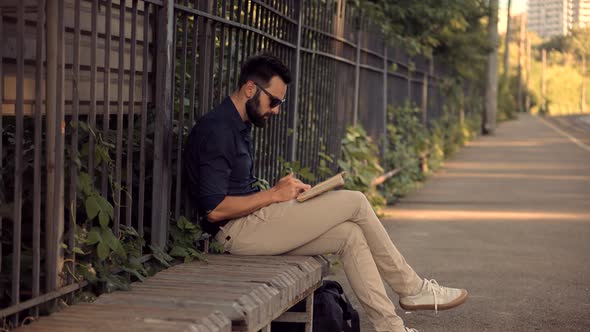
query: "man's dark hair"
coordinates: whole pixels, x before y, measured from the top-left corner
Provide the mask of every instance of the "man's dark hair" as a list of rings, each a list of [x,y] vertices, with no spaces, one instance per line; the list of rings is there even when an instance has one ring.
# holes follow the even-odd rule
[[[268,54],[263,54],[248,58],[241,67],[238,83],[238,87],[242,87],[249,79],[263,85],[267,85],[271,78],[278,75],[283,80],[285,84],[289,84],[291,81],[291,74],[289,68],[280,60],[276,57]]]

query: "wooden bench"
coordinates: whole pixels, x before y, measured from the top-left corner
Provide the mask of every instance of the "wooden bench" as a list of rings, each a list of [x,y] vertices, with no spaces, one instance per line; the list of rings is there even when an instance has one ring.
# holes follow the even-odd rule
[[[241,256],[208,254],[206,258],[207,262],[195,262],[177,265],[160,272],[143,282],[132,283],[132,291],[120,291],[102,295],[93,303],[85,303],[73,305],[18,330],[23,332],[36,331],[50,332],[91,331],[111,332],[182,331],[202,332],[229,331],[270,331],[270,322],[275,321],[305,323],[305,331],[311,331],[313,312],[313,292],[320,286],[323,276],[327,273],[328,261],[321,256]],[[301,300],[306,300],[306,313],[285,312]]]

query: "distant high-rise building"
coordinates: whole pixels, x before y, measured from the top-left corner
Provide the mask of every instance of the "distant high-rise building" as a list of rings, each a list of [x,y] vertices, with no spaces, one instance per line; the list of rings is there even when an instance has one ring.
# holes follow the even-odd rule
[[[540,36],[544,38],[559,35],[566,35],[570,32],[572,28],[590,26],[590,0],[528,0],[527,9],[527,17],[528,15],[527,26],[528,30],[535,32]]]
[[[578,0],[574,1],[573,12],[573,28],[580,27],[590,27],[590,0]]]

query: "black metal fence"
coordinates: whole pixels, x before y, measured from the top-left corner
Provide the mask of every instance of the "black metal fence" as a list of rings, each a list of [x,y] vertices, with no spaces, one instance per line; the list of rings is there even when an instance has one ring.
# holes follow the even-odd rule
[[[0,112],[2,177],[0,181],[2,210],[0,217],[0,316],[16,323],[22,321],[23,314],[36,316],[40,305],[69,294],[86,285],[63,273],[64,267],[76,261],[75,254],[64,254],[62,243],[74,248],[76,219],[82,218],[78,187],[81,174],[88,174],[91,185],[115,205],[112,228],[117,235],[120,225],[132,226],[153,245],[164,246],[168,236],[167,229],[169,221],[190,213],[190,205],[182,193],[182,143],[195,121],[235,89],[240,63],[249,56],[263,52],[274,53],[290,65],[295,79],[288,92],[288,103],[266,129],[255,129],[255,173],[273,183],[280,175],[280,159],[297,160],[314,171],[319,164],[320,152],[339,157],[340,141],[347,126],[361,123],[379,144],[385,135],[387,106],[411,102],[423,109],[424,119],[436,118],[441,112],[444,97],[439,90],[436,65],[424,59],[410,59],[403,50],[387,47],[380,32],[362,17],[358,9],[341,0],[0,0]]]

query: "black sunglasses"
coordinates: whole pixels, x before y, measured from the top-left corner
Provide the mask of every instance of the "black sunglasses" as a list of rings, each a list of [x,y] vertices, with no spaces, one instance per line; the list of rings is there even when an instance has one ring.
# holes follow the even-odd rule
[[[285,102],[285,99],[280,99],[276,97],[270,93],[259,84],[255,82],[253,83],[264,92],[270,99],[270,107],[273,108],[274,108],[280,105]]]

